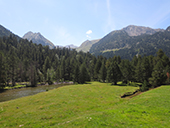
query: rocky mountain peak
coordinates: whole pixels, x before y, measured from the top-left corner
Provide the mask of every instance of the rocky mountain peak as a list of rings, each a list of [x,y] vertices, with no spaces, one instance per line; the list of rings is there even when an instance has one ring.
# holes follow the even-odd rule
[[[166,31],[170,32],[170,26],[168,27],[167,27]]]
[[[32,40],[32,42],[38,44],[42,44],[44,46],[48,45],[50,48],[54,48],[55,47],[54,44],[47,39],[42,35],[41,34],[40,32],[36,33],[34,33],[30,31],[26,33],[23,37],[24,39],[28,39],[29,41]]]
[[[132,25],[130,25],[122,29],[123,30],[127,32],[129,36],[138,36],[143,34],[147,34],[151,35],[155,33],[161,31],[165,31],[162,29],[153,29],[149,27],[138,26]]]

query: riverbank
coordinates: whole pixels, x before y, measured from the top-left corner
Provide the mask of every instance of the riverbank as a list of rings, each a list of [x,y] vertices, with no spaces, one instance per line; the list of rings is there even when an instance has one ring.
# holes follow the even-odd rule
[[[16,83],[16,85],[14,86],[7,86],[2,90],[6,90],[19,89],[28,87],[32,87],[33,86],[29,85],[29,82],[19,82],[21,83]],[[65,84],[75,84],[71,81],[67,82],[55,82],[51,85]],[[48,85],[48,83],[38,83],[37,86],[34,87],[40,86],[47,85]]]
[[[66,82],[60,83],[62,82],[58,83],[58,82],[51,85],[43,84],[39,84],[38,86],[34,87],[22,87],[17,89],[15,88],[16,89],[1,90],[0,97],[0,102],[8,101],[11,100],[27,96],[34,95],[41,92],[45,92],[53,89],[61,87],[66,86],[72,85],[72,82]]]

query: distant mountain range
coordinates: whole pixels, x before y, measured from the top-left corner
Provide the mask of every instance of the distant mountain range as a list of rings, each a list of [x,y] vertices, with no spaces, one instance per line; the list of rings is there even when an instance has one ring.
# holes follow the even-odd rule
[[[141,55],[155,55],[158,50],[161,49],[170,57],[170,51],[169,53],[170,43],[170,28],[169,26],[166,30],[160,29],[153,29],[148,27],[144,27],[131,25],[119,30],[113,31],[108,34],[96,43],[92,45],[92,46],[89,51],[91,53],[97,56],[100,55],[102,55],[108,58],[117,55],[118,57],[118,55],[123,59],[131,59],[136,55],[140,54]]]
[[[63,48],[65,47],[66,48],[76,49],[78,47],[72,44],[69,45],[64,46],[58,45],[56,45],[56,47]]]
[[[136,55],[156,55],[156,52],[160,49],[162,49],[170,58],[170,25],[166,30],[162,29],[154,29],[147,27],[131,25],[128,26],[120,30],[116,30],[111,32],[102,38],[101,39],[93,40],[87,40],[80,45],[80,47],[77,47],[72,44],[71,45],[63,46],[57,46],[59,47],[63,47],[75,49],[79,51],[89,52],[97,56],[102,55],[108,58],[111,57],[116,56],[114,55],[119,56],[123,59],[131,59]],[[55,48],[54,44],[47,39],[39,33],[28,32],[22,37],[25,39],[32,40],[32,42],[38,44],[47,45],[51,48]],[[13,33],[12,32],[1,25],[0,26],[0,37],[14,35],[18,40],[22,38],[18,36]]]
[[[48,45],[50,48],[54,48],[55,46],[55,45],[43,36],[39,33],[34,33],[30,31],[31,32],[26,33],[23,37],[23,39],[28,39],[30,42],[32,39],[32,42],[38,44],[42,44],[44,46]]]
[[[80,45],[80,46],[75,49],[78,51],[89,52],[90,49],[93,44],[97,43],[100,39],[96,39],[98,40],[90,40],[92,41],[88,40],[87,40]]]
[[[153,29],[148,27],[138,26],[132,25],[130,25],[122,29],[123,31],[127,32],[129,36],[139,36],[143,34],[146,34],[151,35],[157,32],[158,32],[162,31],[163,33],[164,29]]]
[[[104,52],[105,50],[107,51],[111,50],[110,48],[110,44],[112,45],[114,45],[110,43],[113,42],[109,39],[111,39],[111,37],[115,39],[116,38],[124,38],[123,35],[119,35],[118,33],[124,32],[124,33],[129,35],[130,36],[139,36],[144,34],[151,35],[157,32],[162,32],[165,30],[163,29],[154,29],[147,27],[139,26],[131,25],[130,25],[126,27],[120,30],[113,31],[107,35],[106,34],[106,39],[104,36],[102,39],[90,40],[92,41],[87,40],[80,45],[81,46],[77,48],[77,51],[89,52],[89,50],[92,54],[93,52],[94,46],[96,47],[100,47],[101,49],[96,48],[98,49],[96,50],[104,51],[102,50],[105,49]],[[102,46],[101,48],[100,43],[103,44],[100,42],[104,42],[103,41],[107,44],[109,45],[107,46]],[[92,49],[91,48],[93,44],[95,44],[97,45],[94,45]],[[100,51],[96,51],[98,52]]]
[[[114,51],[120,49],[130,47],[130,44],[126,42],[128,40],[134,37],[134,38],[138,36],[145,35],[151,35],[155,33],[160,31],[162,32],[165,30],[161,29],[153,29],[148,27],[144,27],[138,26],[130,25],[120,30],[116,30],[111,32],[104,37],[99,41],[93,45],[90,49],[90,52],[95,54],[101,52],[106,52],[114,50]]]
[[[38,32],[39,33],[34,33],[30,31],[28,32],[22,37],[24,39],[28,39],[30,42],[32,39],[32,42],[38,44],[42,44],[44,46],[50,46],[48,47],[53,48],[57,47],[58,46],[56,46],[42,35]],[[7,37],[11,35],[11,34],[15,36],[16,36],[16,37],[18,40],[21,39],[21,37],[20,37],[13,33],[12,32],[1,25],[0,26],[0,37],[2,37],[7,36]],[[73,49],[74,49],[78,47],[72,44],[70,45],[64,46],[64,47],[69,48],[69,47]],[[63,46],[59,46],[59,47],[63,47]]]

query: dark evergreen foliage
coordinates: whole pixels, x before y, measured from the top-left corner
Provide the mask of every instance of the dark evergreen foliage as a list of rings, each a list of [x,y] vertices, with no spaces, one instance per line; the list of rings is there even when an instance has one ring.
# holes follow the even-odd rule
[[[99,72],[99,77],[102,82],[105,82],[107,75],[107,69],[106,71],[105,63],[103,61],[101,68]]]
[[[89,53],[78,52],[67,48],[57,48],[51,49],[47,46],[38,45],[24,39],[17,40],[16,36],[10,35],[12,36],[0,38],[0,88],[4,88],[6,86],[14,86],[16,82],[28,82],[29,80],[31,86],[36,86],[38,82],[45,82],[50,85],[55,81],[72,81],[83,84],[87,81],[94,80],[105,82],[106,80],[115,84],[119,81],[123,81],[126,83],[129,81],[139,82],[143,83],[149,87],[151,86],[155,87],[159,86],[163,84],[169,83],[170,63],[169,59],[162,50],[159,50],[155,56],[143,56],[138,55],[133,57],[132,61],[128,60],[124,60],[119,57],[121,56],[115,56],[111,58],[107,59],[102,56],[95,57]],[[145,84],[147,82],[150,84]]]
[[[112,62],[108,68],[107,71],[107,81],[109,82],[113,82],[116,86],[117,84],[117,82],[121,80],[121,76],[122,76],[119,66],[118,67],[117,62]]]

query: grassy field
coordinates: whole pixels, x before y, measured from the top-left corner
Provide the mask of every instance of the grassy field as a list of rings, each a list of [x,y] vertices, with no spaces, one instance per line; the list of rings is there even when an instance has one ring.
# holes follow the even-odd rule
[[[118,127],[133,128],[142,127],[140,128],[149,127],[149,128],[156,127],[160,127],[164,128],[170,126],[170,86],[163,86],[143,93],[139,95],[132,98],[127,98],[121,99],[120,96],[126,92],[135,91],[138,87],[122,86],[111,86],[111,84],[106,83],[92,82],[92,83],[81,85],[73,85],[61,87],[56,89],[34,95],[5,102],[0,103],[0,128],[12,128],[22,127],[26,128],[55,127],[61,128],[65,127],[68,128],[77,127],[81,128],[84,127],[88,128],[101,127]]]

